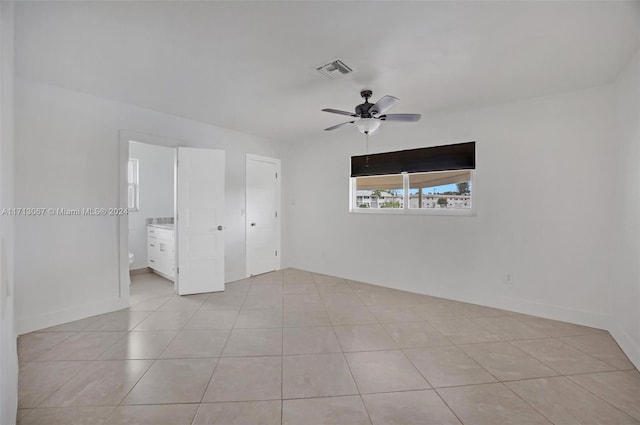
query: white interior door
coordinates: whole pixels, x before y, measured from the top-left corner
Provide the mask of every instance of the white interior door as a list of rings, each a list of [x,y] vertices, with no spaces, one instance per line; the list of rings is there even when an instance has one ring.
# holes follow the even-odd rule
[[[176,225],[178,244],[177,290],[180,295],[220,291],[224,291],[224,270],[225,252],[223,224],[225,193],[225,152],[220,150],[185,148],[179,147],[178,152],[177,181],[177,221]]]
[[[279,269],[280,265],[280,210],[280,160],[252,155],[247,155],[246,174],[246,231],[247,275],[255,275]]]

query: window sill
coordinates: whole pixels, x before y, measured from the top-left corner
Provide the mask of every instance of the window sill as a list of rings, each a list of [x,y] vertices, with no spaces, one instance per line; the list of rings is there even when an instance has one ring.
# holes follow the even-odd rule
[[[358,208],[349,209],[349,213],[358,214],[371,214],[394,215],[413,215],[436,216],[476,216],[476,213],[474,209],[459,210],[453,209],[398,209],[376,208],[374,209]]]

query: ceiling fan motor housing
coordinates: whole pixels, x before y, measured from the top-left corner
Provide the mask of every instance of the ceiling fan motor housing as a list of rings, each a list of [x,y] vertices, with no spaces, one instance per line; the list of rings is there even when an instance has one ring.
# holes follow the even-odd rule
[[[364,103],[356,106],[355,112],[359,117],[364,118],[372,118],[372,115],[368,112],[373,104],[368,102],[368,100],[373,94],[372,90],[367,89],[363,89],[360,93],[361,97],[365,99]]]
[[[359,117],[364,118],[372,118],[372,116],[370,113],[370,109],[373,105],[372,103],[366,102],[364,103],[359,105],[355,107],[355,112]]]

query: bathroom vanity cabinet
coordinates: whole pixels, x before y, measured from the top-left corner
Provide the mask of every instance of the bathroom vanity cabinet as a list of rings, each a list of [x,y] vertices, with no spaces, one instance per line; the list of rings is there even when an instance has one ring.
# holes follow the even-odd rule
[[[152,269],[157,273],[166,278],[174,281],[175,277],[175,232],[172,225],[164,225],[148,224],[147,230],[148,267]]]

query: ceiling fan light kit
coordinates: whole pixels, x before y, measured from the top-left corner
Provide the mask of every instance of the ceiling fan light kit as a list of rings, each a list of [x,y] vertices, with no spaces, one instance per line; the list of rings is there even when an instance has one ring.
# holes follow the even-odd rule
[[[372,134],[378,130],[382,121],[371,118],[362,118],[354,122],[355,125],[361,133],[368,134]]]
[[[364,103],[360,104],[355,107],[355,113],[330,108],[322,109],[322,111],[337,114],[350,116],[356,119],[345,122],[325,129],[325,131],[330,131],[344,126],[348,124],[354,124],[360,132],[367,135],[377,133],[382,121],[411,122],[416,122],[420,120],[422,114],[383,114],[389,109],[400,99],[392,96],[384,96],[374,104],[368,101],[373,94],[371,90],[366,89],[361,91],[361,96],[365,99]]]

